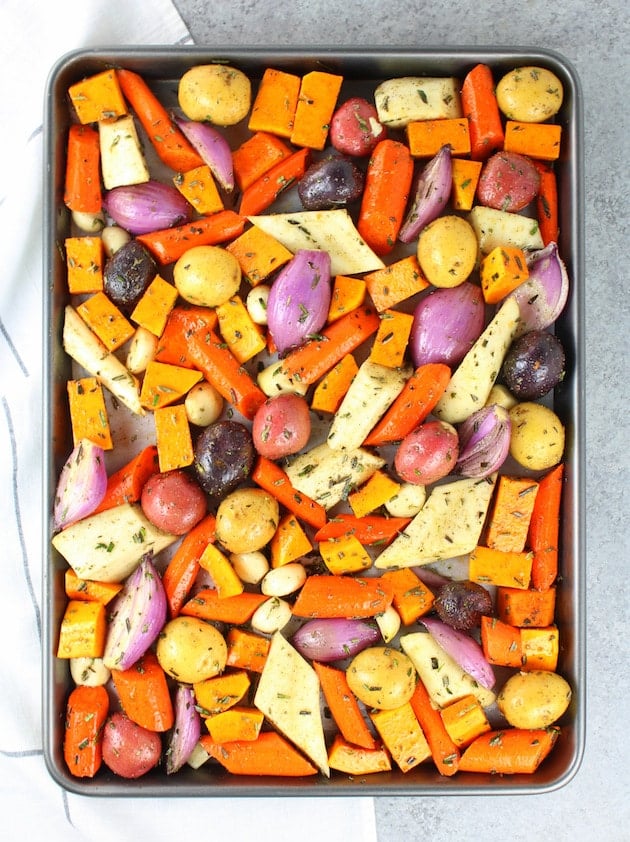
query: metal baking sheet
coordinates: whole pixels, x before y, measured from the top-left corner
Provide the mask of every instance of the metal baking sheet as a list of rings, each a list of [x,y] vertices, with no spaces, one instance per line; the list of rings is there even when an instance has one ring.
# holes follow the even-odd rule
[[[540,793],[561,787],[577,773],[584,749],[586,707],[584,483],[584,348],[583,157],[582,98],[579,80],[570,64],[556,53],[526,47],[359,49],[294,48],[286,49],[229,49],[220,46],[167,48],[103,48],[64,55],[50,71],[45,106],[44,237],[45,259],[43,422],[44,428],[44,546],[48,548],[43,580],[44,629],[43,642],[43,716],[45,761],[52,777],[67,790],[88,796],[235,796],[484,795]],[[559,190],[560,224],[559,249],[572,282],[568,304],[555,326],[567,356],[567,375],[554,396],[554,408],[566,427],[566,484],[563,496],[560,571],[556,620],[560,630],[561,648],[558,670],[573,686],[572,704],[560,722],[563,731],[550,757],[534,775],[501,776],[461,773],[449,778],[440,776],[430,762],[403,774],[399,770],[356,778],[333,772],[331,778],[244,778],[231,775],[212,763],[196,771],[187,767],[169,778],[160,768],[137,780],[124,780],[103,769],[91,780],[74,779],[68,772],[62,756],[65,704],[72,685],[67,662],[54,657],[59,625],[65,604],[63,577],[66,562],[51,548],[53,498],[59,471],[72,446],[64,392],[71,365],[61,346],[62,313],[67,300],[62,242],[70,233],[70,216],[63,203],[66,134],[71,119],[66,90],[72,83],[112,66],[122,66],[141,74],[153,86],[167,106],[177,106],[177,80],[189,67],[215,61],[231,63],[248,73],[255,87],[266,66],[301,74],[317,68],[344,75],[343,98],[353,94],[366,95],[383,79],[413,75],[453,75],[461,78],[477,63],[490,64],[496,78],[514,67],[530,64],[547,67],[559,76],[564,86],[564,102],[556,119],[563,127],[562,155],[556,166]]]

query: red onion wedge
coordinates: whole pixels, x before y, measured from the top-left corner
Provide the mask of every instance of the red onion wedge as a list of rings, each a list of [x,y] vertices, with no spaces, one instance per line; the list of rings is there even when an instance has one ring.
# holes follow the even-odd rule
[[[221,133],[206,123],[189,120],[174,116],[175,122],[209,168],[220,185],[225,191],[230,192],[234,189],[235,182],[234,178],[232,152],[228,143]]]
[[[116,224],[133,235],[137,235],[168,228],[185,223],[192,218],[192,207],[176,187],[156,181],[152,180],[139,184],[116,187],[106,193],[103,198],[103,207]]]
[[[469,282],[465,282],[456,287],[438,289],[422,297],[415,309],[409,344],[411,357],[416,367],[429,363],[443,363],[453,368],[462,360],[483,331],[485,311],[483,296],[480,287]]]
[[[440,215],[445,208],[450,195],[452,184],[452,171],[451,148],[448,144],[441,147],[437,154],[427,163],[419,175],[410,209],[397,237],[401,242],[408,243],[415,239],[424,227]]]
[[[361,619],[327,618],[309,620],[293,635],[292,643],[296,650],[304,657],[326,663],[352,657],[369,646],[381,640],[380,630],[376,624]]]
[[[282,269],[272,284],[267,303],[267,317],[269,330],[279,353],[283,353],[293,347],[299,346],[311,336],[318,333],[325,323],[330,306],[331,294],[331,262],[329,254],[324,251],[303,249],[297,251],[292,259]]]
[[[189,685],[178,684],[174,700],[174,723],[166,753],[166,771],[167,775],[175,774],[187,762],[201,735],[201,718],[195,706],[195,698],[193,690]]]
[[[147,553],[142,559],[135,571],[130,575],[113,603],[103,657],[103,663],[110,669],[125,670],[132,666],[149,648],[157,638],[166,620],[167,612],[166,596],[161,578],[152,560],[152,553]]]
[[[560,315],[565,307],[569,291],[569,279],[565,264],[559,257],[557,243],[551,242],[543,249],[531,253],[527,259],[529,278],[511,293],[511,297],[515,298],[520,307],[520,323],[516,335],[519,336],[532,330],[543,330],[550,326]]]
[[[495,685],[496,681],[493,669],[486,659],[480,646],[474,639],[467,634],[457,630],[438,619],[430,618],[422,618],[422,622],[436,641],[449,656],[458,663],[460,667],[482,686],[490,690]]]
[[[509,413],[497,403],[476,411],[459,426],[458,431],[460,450],[454,472],[467,477],[483,479],[499,469],[507,457],[510,445],[511,425]]]
[[[55,495],[53,517],[55,531],[62,529],[92,513],[101,502],[105,494],[107,485],[107,477],[104,459],[104,450],[87,439],[82,439],[76,444],[61,471]]]

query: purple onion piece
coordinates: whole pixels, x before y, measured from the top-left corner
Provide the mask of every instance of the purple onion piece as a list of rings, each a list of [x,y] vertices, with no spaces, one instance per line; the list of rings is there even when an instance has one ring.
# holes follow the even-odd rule
[[[369,646],[381,640],[381,635],[377,625],[366,620],[337,618],[323,618],[308,621],[293,635],[292,644],[299,653],[307,658],[326,663],[352,657]]]
[[[566,266],[559,256],[556,242],[551,242],[543,249],[531,253],[527,259],[529,278],[513,291],[509,297],[513,297],[518,302],[520,311],[520,322],[516,335],[519,336],[532,330],[543,330],[550,326],[561,314],[567,302],[570,284]]]
[[[101,502],[106,492],[107,480],[103,449],[87,439],[82,439],[76,445],[62,468],[56,490],[54,501],[53,520],[55,530],[62,529],[92,513]]]
[[[235,187],[232,152],[226,139],[221,133],[211,126],[202,122],[188,120],[175,116],[175,122],[209,168],[221,187],[227,192],[231,192]]]
[[[450,657],[458,663],[461,668],[483,687],[490,689],[495,685],[496,681],[493,669],[486,659],[480,646],[474,639],[464,632],[455,629],[438,619],[424,617],[421,621],[438,644]]]
[[[299,346],[311,336],[318,333],[325,323],[329,311],[331,296],[331,263],[329,254],[322,250],[298,250],[294,256],[278,274],[271,287],[267,303],[267,315],[268,327],[278,352],[282,354],[291,348]]]
[[[467,418],[458,428],[460,450],[454,472],[467,477],[483,479],[499,469],[507,457],[509,450],[511,430],[511,422],[508,412],[497,403],[482,408]]]
[[[450,195],[452,184],[452,171],[451,148],[448,144],[441,147],[437,154],[426,164],[418,179],[410,209],[397,237],[401,242],[408,243],[415,239],[424,227],[440,215],[445,208]]]
[[[416,367],[430,363],[443,363],[453,368],[461,361],[482,333],[485,320],[485,309],[482,291],[479,287],[469,282],[465,282],[456,287],[438,289],[422,297],[415,309],[409,345],[411,357]]]
[[[417,566],[412,568],[413,571],[423,583],[431,590],[436,590],[451,580],[436,571],[423,566]]]
[[[187,762],[201,735],[201,718],[195,706],[195,698],[193,690],[189,685],[178,684],[174,700],[174,722],[166,754],[166,771],[167,775],[175,774]]]
[[[106,193],[103,198],[103,207],[116,224],[133,235],[137,235],[168,228],[187,222],[192,218],[192,207],[176,187],[151,180],[140,184],[116,187]]]
[[[140,564],[128,578],[112,605],[110,621],[103,656],[103,662],[109,669],[126,670],[141,658],[157,638],[166,620],[167,612],[167,601],[161,578],[152,560],[152,552],[142,557]]]

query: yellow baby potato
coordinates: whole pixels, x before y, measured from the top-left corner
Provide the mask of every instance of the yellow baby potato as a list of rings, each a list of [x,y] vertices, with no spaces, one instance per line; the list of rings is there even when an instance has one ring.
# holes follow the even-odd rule
[[[236,490],[222,500],[216,513],[216,535],[221,544],[231,553],[241,554],[258,551],[270,541],[278,527],[279,519],[279,506],[277,500],[264,490],[244,488]]]
[[[176,262],[173,271],[174,284],[182,298],[194,305],[210,307],[217,307],[226,302],[237,293],[241,282],[241,270],[237,259],[229,252],[219,246],[203,245],[189,248]]]
[[[558,720],[568,708],[571,698],[571,687],[565,679],[556,673],[545,671],[519,672],[509,678],[497,697],[497,706],[508,722],[515,728],[534,729],[546,728]]]
[[[158,661],[167,674],[178,681],[190,684],[203,681],[222,673],[227,663],[227,645],[221,633],[211,624],[194,617],[179,616],[168,622],[159,635],[156,650]]]
[[[346,676],[350,688],[357,698],[369,707],[384,710],[392,710],[401,706],[410,700],[415,690],[416,678],[416,670],[410,658],[402,652],[393,648],[376,646],[365,649],[354,657],[347,669]]]
[[[501,78],[496,88],[496,95],[499,108],[510,121],[537,123],[542,122],[557,114],[562,104],[563,98],[563,86],[559,78],[547,68],[528,66],[512,70]]]
[[[544,405],[531,402],[522,402],[513,407],[509,412],[511,424],[510,454],[520,465],[533,470],[543,470],[551,468],[560,462],[564,451],[565,435],[564,426],[555,412]]]
[[[439,217],[423,229],[419,238],[417,252],[418,261],[427,280],[434,286],[444,288],[455,287],[463,283],[474,269],[478,252],[478,242],[473,227],[463,218],[451,215]]]
[[[193,67],[181,77],[178,89],[179,104],[186,116],[191,120],[209,122],[219,126],[231,126],[243,120],[249,112],[251,103],[251,84],[248,78],[241,70],[225,65],[213,64]]]

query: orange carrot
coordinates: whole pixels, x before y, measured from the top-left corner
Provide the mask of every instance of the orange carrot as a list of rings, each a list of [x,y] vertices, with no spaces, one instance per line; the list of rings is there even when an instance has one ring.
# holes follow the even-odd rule
[[[105,688],[101,686],[78,685],[71,692],[67,702],[63,748],[66,765],[73,776],[93,778],[102,764],[102,730],[108,714],[109,706],[109,697]]]
[[[366,305],[342,317],[324,328],[319,337],[308,342],[286,356],[280,363],[282,372],[286,376],[302,384],[312,385],[335,366],[346,354],[351,353],[379,329],[380,320],[374,309]]]
[[[317,542],[331,540],[353,534],[363,545],[388,545],[409,523],[411,518],[395,517],[387,517],[376,515],[369,515],[358,517],[348,513],[339,513],[326,522],[316,533],[314,537]]]
[[[274,731],[262,732],[256,740],[243,740],[224,743],[216,743],[210,735],[201,735],[200,742],[206,751],[232,774],[240,775],[300,777],[317,774],[317,768],[300,753],[284,738]]]
[[[94,513],[100,512],[125,503],[134,503],[140,499],[143,487],[151,476],[159,471],[157,449],[156,445],[149,445],[109,477],[104,497]]]
[[[266,401],[266,396],[218,335],[213,330],[204,333],[198,332],[187,335],[189,356],[194,365],[217,390],[227,402],[231,404],[245,417],[252,420],[257,410]]]
[[[322,527],[326,521],[326,511],[322,506],[294,488],[284,470],[276,463],[263,456],[259,456],[250,477],[258,486],[274,496],[281,504],[301,520],[316,528]]]
[[[377,743],[369,729],[361,713],[358,703],[347,682],[345,671],[314,661],[313,666],[318,676],[326,702],[333,718],[341,734],[349,743],[368,749],[377,749]]]
[[[495,94],[495,85],[490,67],[484,64],[478,64],[467,74],[462,85],[461,98],[463,113],[468,120],[471,145],[471,159],[476,160],[485,160],[495,151],[503,147],[504,133],[499,110]]]
[[[430,747],[433,760],[440,774],[447,776],[453,776],[458,770],[460,755],[460,751],[447,732],[439,712],[433,705],[426,689],[421,680],[418,680],[413,694],[410,700],[410,704]]]
[[[383,612],[391,605],[393,598],[393,588],[381,578],[368,578],[338,575],[313,575],[309,576],[299,592],[293,607],[293,614],[298,617],[319,618],[363,618],[372,617]]]
[[[481,642],[484,655],[490,664],[516,668],[520,668],[522,664],[522,652],[521,633],[518,627],[511,625],[491,616],[482,616],[480,624]]]
[[[538,590],[546,590],[552,586],[558,574],[558,555],[560,511],[564,469],[562,462],[540,480],[529,528],[528,543],[534,554],[532,566],[532,586]]]
[[[303,176],[308,166],[310,158],[310,149],[302,148],[275,164],[254,182],[243,192],[239,209],[240,215],[244,217],[260,214],[272,204],[282,192]]]
[[[235,180],[240,190],[244,191],[249,187],[280,161],[291,155],[291,150],[280,138],[267,132],[259,131],[254,134],[232,153]]]
[[[547,161],[554,161],[559,158],[561,149],[562,127],[559,123],[530,123],[508,120],[506,124],[505,133],[504,150],[521,154],[535,159]]]
[[[64,577],[64,587],[66,595],[70,600],[79,600],[100,602],[107,605],[120,591],[123,587],[122,583],[104,582],[83,579],[78,576],[73,569],[69,567],[65,572]]]
[[[164,330],[160,338],[155,356],[155,361],[194,369],[195,364],[190,353],[189,336],[195,333],[200,333],[204,335],[216,327],[218,319],[215,309],[190,305],[173,307],[169,315]]]
[[[228,646],[227,665],[236,668],[258,673],[262,673],[270,647],[270,639],[243,629],[234,627],[229,630],[226,640]]]
[[[417,368],[405,384],[402,390],[383,417],[372,430],[363,443],[367,446],[376,446],[401,440],[427,417],[440,399],[451,377],[451,369],[443,363],[429,363]]]
[[[164,732],[172,727],[174,720],[174,714],[165,672],[161,666],[154,652],[150,650],[131,667],[125,670],[112,670],[112,679],[123,710],[130,719],[140,726],[156,732]]]
[[[558,191],[556,174],[550,167],[540,162],[535,162],[540,175],[540,181],[537,199],[537,216],[540,232],[545,246],[552,242],[557,242],[559,233],[558,210]]]
[[[414,165],[409,149],[402,143],[389,139],[379,141],[372,154],[368,164],[363,195],[359,212],[357,227],[360,234],[377,255],[385,255],[391,252],[395,244],[403,219],[411,187]]]
[[[427,615],[430,611],[435,600],[435,596],[410,567],[385,571],[380,578],[390,585],[393,591],[393,605],[400,617],[403,625],[408,626],[415,622],[419,617]]]
[[[240,625],[249,621],[256,610],[268,598],[263,594],[244,591],[237,595],[225,597],[219,597],[218,592],[215,588],[205,588],[198,592],[182,606],[180,614],[188,616],[192,616],[207,620],[223,622],[236,625]]]
[[[216,245],[232,239],[238,236],[243,232],[246,220],[231,210],[223,210],[183,225],[151,232],[146,234],[137,235],[136,239],[146,246],[163,266],[175,262],[186,251],[193,246],[204,245]]]
[[[100,147],[98,131],[89,125],[72,124],[68,132],[64,201],[65,205],[72,211],[91,213],[99,213],[102,206],[102,199],[100,175]]]
[[[208,513],[184,538],[164,570],[162,581],[166,594],[168,608],[171,619],[178,616],[200,569],[199,560],[206,546],[215,539],[215,516]]]
[[[494,730],[477,737],[466,749],[462,755],[459,766],[459,771],[468,772],[478,772],[492,774],[530,774],[534,772],[551,751],[560,732],[558,727],[532,730],[511,728],[499,731]]]
[[[116,72],[121,89],[125,97],[135,112],[162,162],[178,173],[182,173],[204,164],[200,156],[173,122],[167,111],[140,75],[126,69],[118,69]]]

